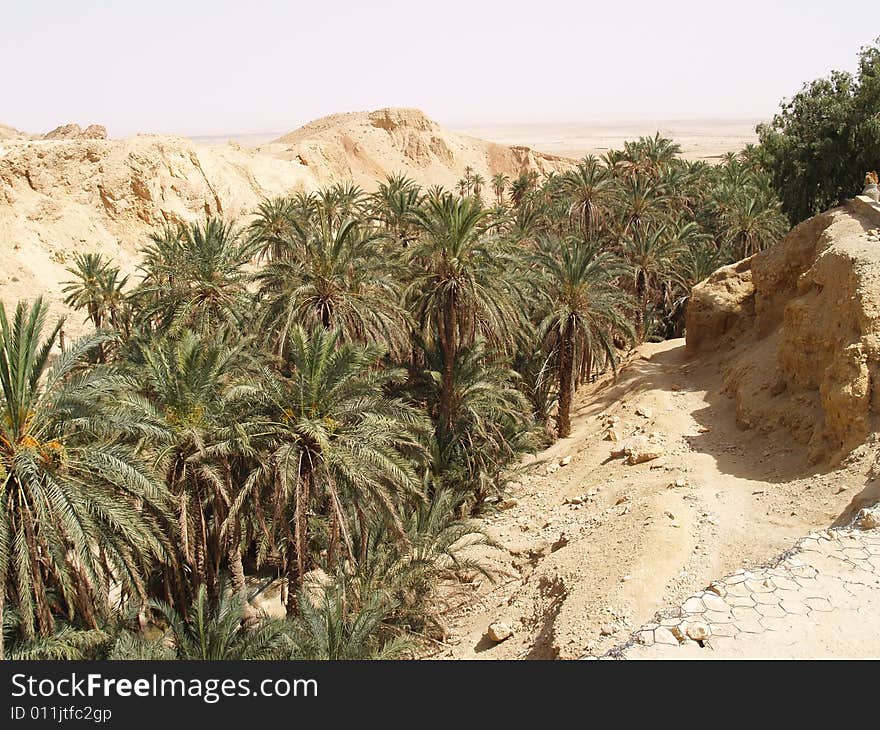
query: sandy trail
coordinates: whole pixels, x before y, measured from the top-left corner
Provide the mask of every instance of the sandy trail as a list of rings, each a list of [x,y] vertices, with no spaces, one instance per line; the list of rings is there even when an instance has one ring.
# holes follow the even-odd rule
[[[764,564],[810,531],[848,522],[858,508],[877,500],[878,486],[868,479],[868,453],[856,453],[846,466],[820,474],[805,464],[802,449],[784,435],[741,430],[736,426],[733,402],[724,395],[717,358],[686,359],[683,339],[642,346],[627,362],[616,381],[609,378],[581,394],[571,437],[560,441],[531,461],[530,471],[511,488],[517,505],[482,520],[483,528],[503,546],[493,562],[500,573],[494,584],[477,577],[472,584],[449,586],[445,619],[450,631],[446,645],[433,656],[451,658],[575,658],[611,650],[663,608],[676,605],[714,579],[744,567]],[[613,443],[604,439],[606,419],[616,415],[620,435],[652,434],[665,445],[665,454],[656,460],[632,466],[608,456]],[[502,620],[512,627],[515,635],[497,645],[484,636],[489,623]],[[568,466],[554,466],[570,455]],[[582,505],[565,503],[584,497]]]

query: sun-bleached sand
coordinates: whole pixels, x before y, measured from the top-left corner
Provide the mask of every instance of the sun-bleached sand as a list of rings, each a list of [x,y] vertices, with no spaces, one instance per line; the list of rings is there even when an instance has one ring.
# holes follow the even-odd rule
[[[747,144],[757,142],[755,128],[760,120],[748,119],[721,120],[656,120],[591,123],[503,124],[492,124],[452,127],[457,132],[507,145],[523,145],[545,153],[578,159],[588,154],[601,155],[609,150],[622,148],[625,141],[636,139],[641,136],[651,136],[657,132],[678,142],[682,148],[682,155],[685,159],[715,161],[726,153],[739,151]]]

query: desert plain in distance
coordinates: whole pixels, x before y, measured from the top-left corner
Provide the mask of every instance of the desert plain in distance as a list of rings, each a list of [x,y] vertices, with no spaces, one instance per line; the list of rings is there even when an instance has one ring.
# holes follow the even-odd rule
[[[588,154],[601,155],[611,149],[622,149],[624,142],[657,133],[672,139],[682,146],[682,157],[689,160],[718,161],[725,153],[739,151],[748,144],[757,142],[756,127],[761,120],[753,119],[696,119],[692,120],[649,120],[610,122],[508,123],[504,124],[492,123],[466,125],[442,124],[451,131],[506,145],[530,147],[543,153],[578,159]],[[262,146],[283,135],[287,130],[279,129],[274,131],[203,135],[189,135],[194,140],[206,143],[221,143],[233,141],[246,146]]]

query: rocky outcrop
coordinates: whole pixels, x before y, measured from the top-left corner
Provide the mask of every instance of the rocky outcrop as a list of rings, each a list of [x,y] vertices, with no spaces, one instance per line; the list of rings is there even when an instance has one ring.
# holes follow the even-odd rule
[[[484,195],[490,195],[489,182],[492,175],[500,173],[513,177],[525,172],[535,171],[542,174],[566,169],[573,164],[571,160],[539,153],[526,147],[509,147],[447,131],[417,109],[390,108],[369,112],[358,112],[332,115],[312,122],[276,140],[270,147],[285,158],[301,161],[321,177],[349,178],[366,187],[371,187],[389,172],[402,172],[424,185],[442,185],[452,188],[468,166],[486,180]]]
[[[100,252],[113,258],[128,274],[137,266],[137,253],[155,226],[216,214],[241,219],[265,197],[317,186],[317,180],[302,166],[233,145],[208,146],[175,137],[140,136],[123,140],[68,138],[5,143],[0,158],[0,240],[4,255],[0,261],[0,294],[8,302],[45,293],[55,315],[66,312],[61,302],[61,283],[71,277],[66,270],[77,252]],[[76,331],[76,319],[71,320],[69,332]]]
[[[731,265],[720,268],[703,282],[694,287],[690,298],[686,315],[687,321],[687,347],[691,350],[699,349],[706,343],[710,345],[716,342],[738,324],[748,321],[754,314],[754,287],[752,279],[751,259],[747,259]]]
[[[84,129],[75,124],[62,125],[43,135],[41,139],[48,140],[76,140],[99,139],[107,139],[107,131],[104,126],[94,124],[89,126]]]
[[[0,141],[9,140],[15,140],[26,139],[27,135],[20,131],[11,127],[0,124]]]
[[[739,425],[766,430],[786,427],[798,441],[808,446],[811,461],[839,460],[877,428],[880,397],[874,385],[880,372],[880,244],[868,234],[880,221],[872,219],[872,213],[855,203],[815,217],[794,228],[778,246],[720,270],[695,287],[687,315],[687,347],[693,352],[717,349],[725,373],[726,392],[735,398]]]

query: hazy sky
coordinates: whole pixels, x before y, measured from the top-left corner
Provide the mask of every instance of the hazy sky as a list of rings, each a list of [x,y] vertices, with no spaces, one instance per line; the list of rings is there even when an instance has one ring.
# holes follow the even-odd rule
[[[95,0],[2,0],[0,7],[0,122],[31,132],[44,132],[63,122],[104,123],[113,136],[149,131],[185,134],[285,130],[327,113],[413,105],[445,124],[560,122],[771,116],[781,98],[797,91],[802,83],[836,68],[854,70],[857,50],[878,32],[878,1],[819,1],[608,0],[600,3],[578,0],[447,0],[386,2],[245,0],[162,0],[102,2]]]

